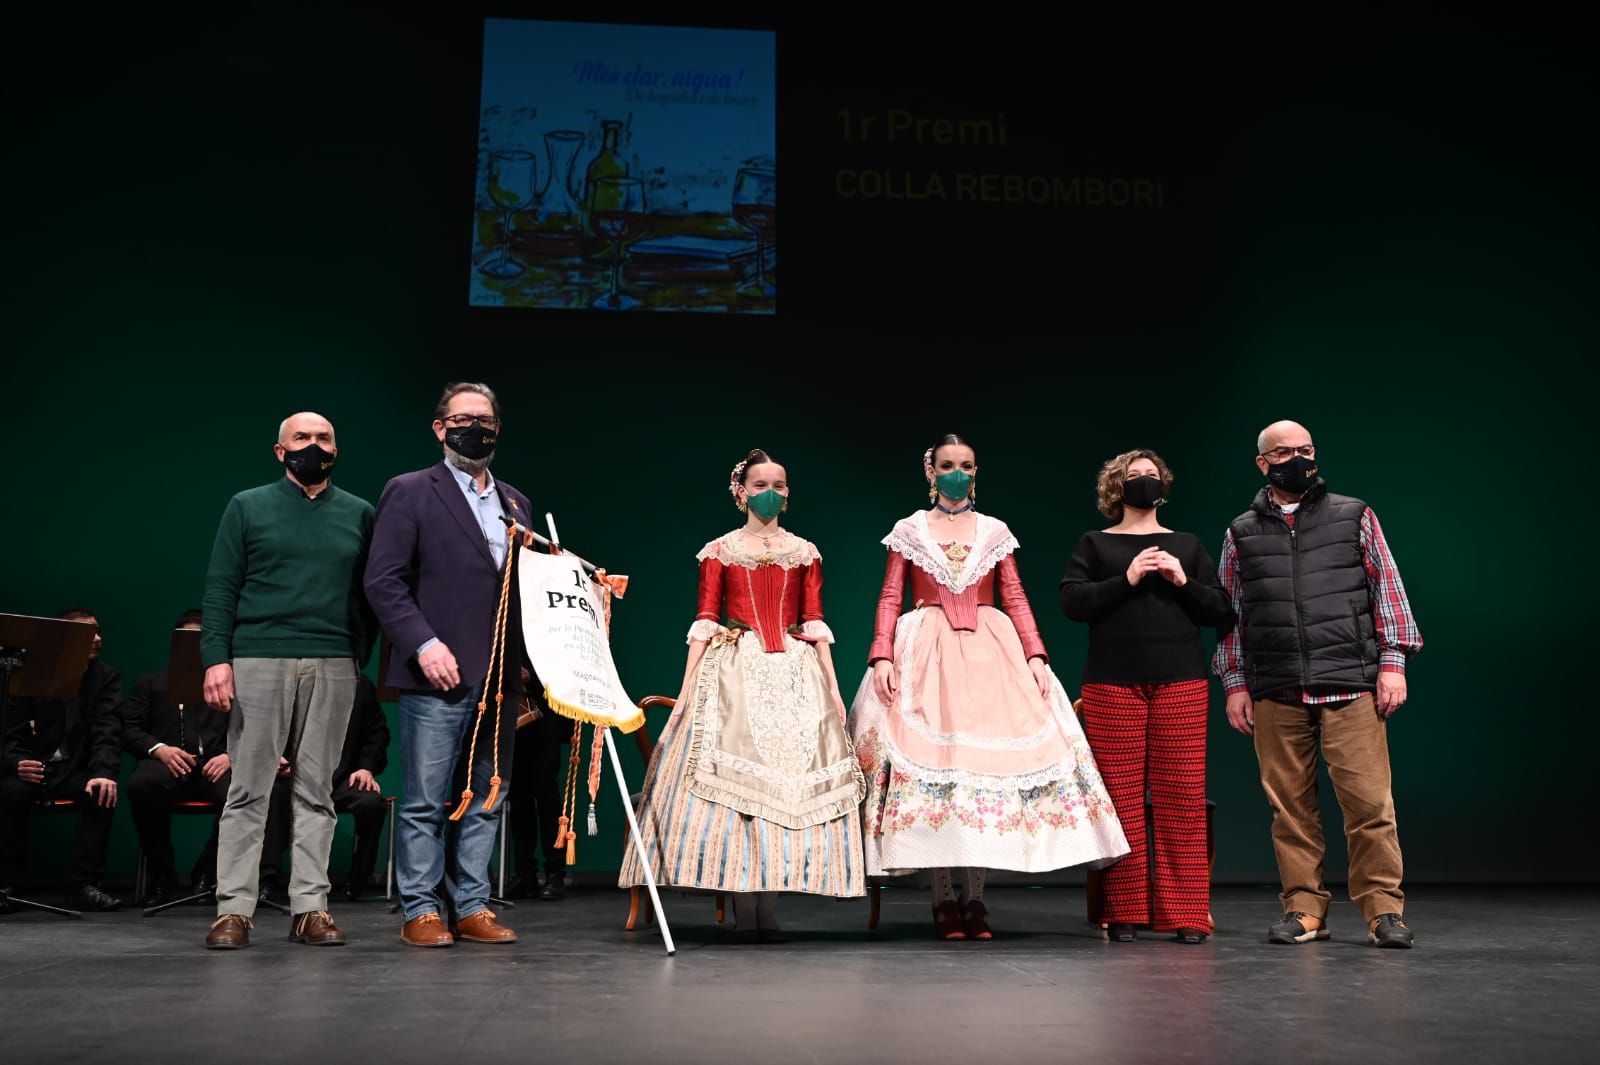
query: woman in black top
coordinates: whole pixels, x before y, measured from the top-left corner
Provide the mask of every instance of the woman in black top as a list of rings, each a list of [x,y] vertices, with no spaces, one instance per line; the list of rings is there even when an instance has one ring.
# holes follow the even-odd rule
[[[1101,467],[1098,483],[1099,510],[1116,524],[1080,537],[1058,591],[1065,615],[1090,624],[1090,647],[1082,678],[1083,723],[1091,748],[1120,818],[1132,853],[1105,872],[1105,920],[1113,941],[1132,941],[1137,924],[1176,934],[1178,942],[1203,943],[1211,930],[1205,820],[1205,745],[1209,690],[1199,627],[1220,625],[1230,617],[1230,604],[1217,579],[1215,566],[1196,536],[1163,527],[1155,509],[1165,503],[1174,477],[1154,451],[1136,450],[1116,456]],[[1154,895],[1151,899],[1145,808],[1147,788],[1154,811]]]

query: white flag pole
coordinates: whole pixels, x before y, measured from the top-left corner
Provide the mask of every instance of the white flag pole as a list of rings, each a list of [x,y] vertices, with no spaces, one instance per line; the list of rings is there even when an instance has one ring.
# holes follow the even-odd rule
[[[647,888],[668,955],[675,956],[675,947],[665,913],[661,905],[653,870],[641,831],[635,815],[631,796],[627,789],[621,763],[615,747],[611,729],[597,724],[593,727],[601,729],[630,829],[630,834],[646,879]],[[560,542],[552,514],[547,511],[545,515],[550,544],[559,546]]]
[[[664,911],[661,904],[652,866],[634,810],[631,797],[624,782],[622,767],[614,743],[611,730],[604,729],[604,740],[617,781],[624,809],[626,813],[634,846],[646,880],[647,888],[668,955],[675,956],[675,947]]]

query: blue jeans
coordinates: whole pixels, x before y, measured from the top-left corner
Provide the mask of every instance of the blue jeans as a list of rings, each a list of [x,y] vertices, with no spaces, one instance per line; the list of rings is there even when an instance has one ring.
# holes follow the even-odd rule
[[[495,737],[493,704],[485,713],[472,772],[473,801],[447,840],[447,817],[459,800],[461,777],[456,774],[472,736],[481,684],[457,702],[427,692],[407,692],[399,697],[399,727],[404,768],[404,795],[399,804],[397,831],[397,879],[406,921],[431,912],[448,921],[452,911],[457,922],[487,908],[490,893],[489,868],[498,826],[510,788],[516,705],[510,700],[500,720],[499,758],[502,781],[494,810],[482,810],[490,788]]]

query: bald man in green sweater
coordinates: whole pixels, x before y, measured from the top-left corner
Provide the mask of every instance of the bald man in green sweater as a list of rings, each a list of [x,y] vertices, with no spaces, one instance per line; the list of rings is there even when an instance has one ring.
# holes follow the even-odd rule
[[[375,514],[369,502],[334,487],[329,479],[337,456],[333,426],[321,415],[303,411],[284,420],[274,450],[285,471],[276,482],[234,495],[222,515],[206,579],[201,647],[206,702],[215,710],[230,713],[228,746],[233,775],[219,830],[217,916],[205,943],[211,949],[247,947],[258,893],[258,868],[270,795],[281,754],[293,749],[292,940],[313,945],[340,945],[345,940],[327,912],[328,863],[336,822],[330,789],[355,695],[358,672],[376,633],[360,587]]]

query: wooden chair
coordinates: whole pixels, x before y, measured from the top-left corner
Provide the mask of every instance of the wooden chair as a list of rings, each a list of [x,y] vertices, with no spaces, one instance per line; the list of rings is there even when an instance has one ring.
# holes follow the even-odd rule
[[[1086,905],[1088,920],[1104,929],[1108,924],[1102,920],[1105,899],[1104,888],[1104,869],[1090,869],[1086,875]],[[1206,844],[1208,879],[1213,875],[1215,860],[1214,823],[1215,802],[1207,798],[1205,802],[1206,810]],[[1148,865],[1152,895],[1154,891],[1155,866],[1153,855],[1154,838],[1153,829],[1147,827],[1147,845],[1152,851]],[[1145,816],[1147,826],[1153,825],[1153,803],[1151,795],[1147,787],[1145,797]],[[1083,713],[1081,697],[1071,704],[1080,721]]]
[[[664,696],[652,695],[639,699],[638,706],[648,716],[652,710],[664,709],[670,713],[675,708],[676,699]],[[644,896],[644,890],[636,886],[630,889],[630,909],[625,926],[628,931],[636,930]],[[634,733],[634,738],[644,763],[648,767],[655,745],[649,736],[647,728],[639,728]],[[716,924],[724,923],[726,916],[726,895],[718,893],[714,895]],[[654,921],[654,911],[646,908],[644,915],[647,924]],[[631,846],[631,841],[625,833],[624,846]],[[634,794],[631,798],[637,808],[639,796]]]

